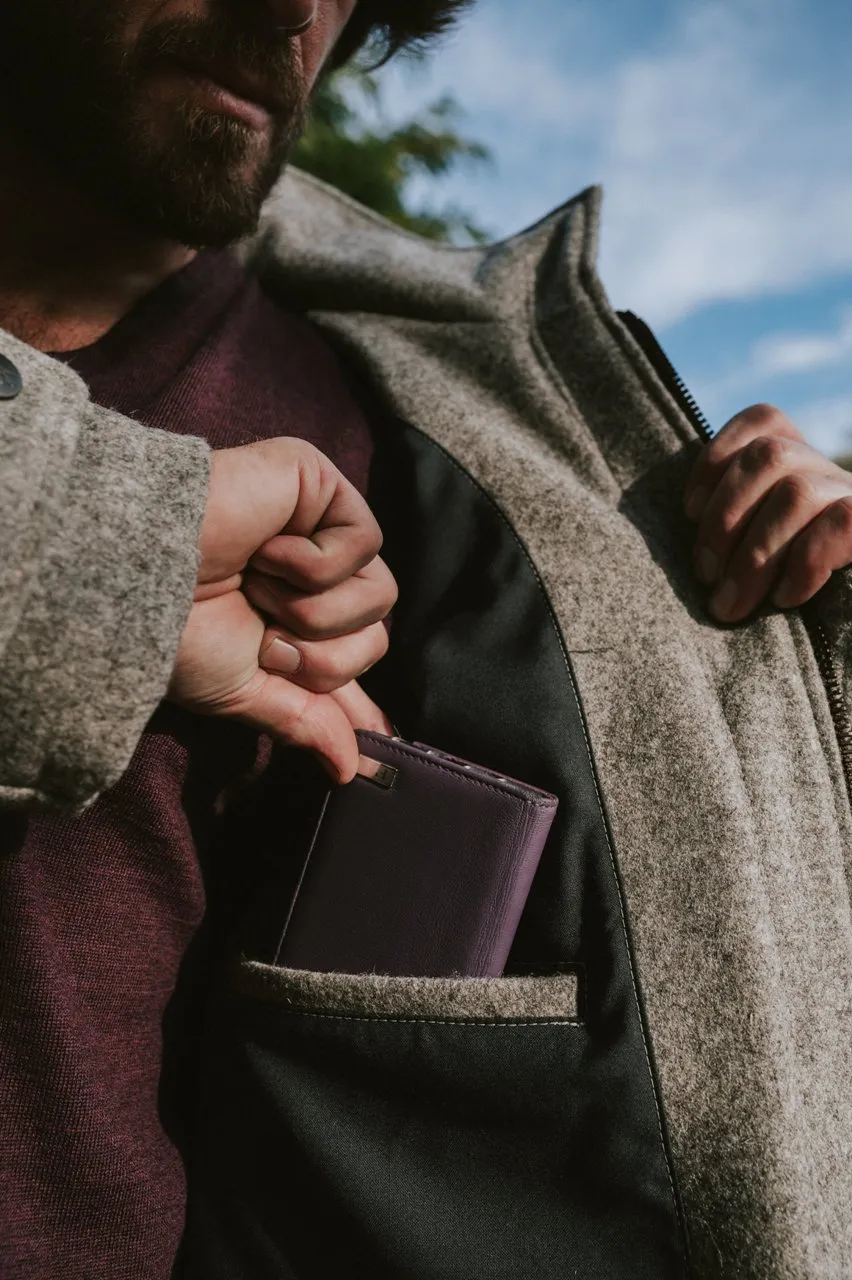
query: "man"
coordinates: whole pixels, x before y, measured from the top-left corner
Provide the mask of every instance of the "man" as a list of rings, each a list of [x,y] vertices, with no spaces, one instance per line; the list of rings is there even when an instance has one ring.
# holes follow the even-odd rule
[[[383,30],[392,46],[443,28],[460,4],[337,0],[91,0],[4,2],[0,58],[2,439],[3,457],[2,841],[2,1273],[14,1278],[169,1276],[185,1223],[181,1271],[199,1277],[729,1277],[842,1277],[851,1258],[852,972],[848,578],[836,573],[804,612],[753,611],[774,590],[782,607],[800,605],[848,559],[848,483],[765,406],[741,416],[695,460],[703,428],[642,322],[612,313],[593,272],[598,196],[590,191],[507,245],[461,253],[416,241],[294,173],[268,197],[322,70]],[[269,965],[263,930],[279,926],[323,789],[315,760],[345,784],[357,768],[354,727],[391,727],[558,793],[561,807],[504,978],[438,980],[292,972]],[[689,470],[703,577],[719,585],[711,616],[692,572],[692,529],[681,509]],[[223,248],[242,237],[243,272]]]

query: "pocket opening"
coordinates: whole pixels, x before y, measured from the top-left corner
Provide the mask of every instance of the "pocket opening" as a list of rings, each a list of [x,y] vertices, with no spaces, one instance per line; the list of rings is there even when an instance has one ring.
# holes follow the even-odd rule
[[[488,1023],[499,1025],[580,1024],[580,970],[545,975],[491,978],[449,977],[440,978],[402,977],[374,974],[322,973],[278,967],[246,959],[237,966],[231,982],[231,992],[290,1012],[319,1016],[386,1021]]]

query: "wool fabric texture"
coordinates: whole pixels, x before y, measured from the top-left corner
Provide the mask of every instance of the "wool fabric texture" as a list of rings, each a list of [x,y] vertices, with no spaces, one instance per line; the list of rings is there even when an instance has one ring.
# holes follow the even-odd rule
[[[698,1280],[845,1280],[852,1256],[852,909],[849,902],[852,811],[836,723],[803,616],[767,609],[737,628],[718,626],[690,567],[693,531],[682,512],[682,486],[701,440],[611,307],[595,271],[600,192],[586,191],[529,231],[500,245],[460,250],[419,241],[314,181],[292,171],[270,199],[259,235],[240,248],[244,260],[287,305],[305,311],[343,350],[387,410],[413,423],[452,455],[496,501],[523,542],[549,595],[579,688],[627,905],[636,967]],[[139,427],[92,405],[67,370],[2,336],[0,346],[26,374],[25,396],[0,407],[0,433],[19,519],[13,528],[20,566],[41,566],[51,592],[31,595],[2,569],[20,644],[3,634],[0,721],[5,802],[28,802],[44,792],[80,805],[121,774],[163,683],[192,588],[191,524],[199,519],[202,461],[151,434],[157,464],[127,476],[140,443]],[[84,564],[98,560],[91,531],[100,471],[80,465],[72,497],[65,486],[75,449],[88,426],[132,499],[105,519],[129,521],[136,543],[175,561],[165,613],[149,560],[114,551],[123,589],[99,580],[89,607],[115,636],[117,612],[136,591],[131,623],[160,656],[141,664],[134,689],[125,665],[116,670],[109,698],[76,649],[109,652],[82,620],[77,580],[63,573],[57,531],[70,523]],[[829,650],[847,742],[851,672],[849,573],[839,573],[813,606]],[[48,616],[69,650],[33,653],[26,636],[38,633]],[[178,502],[178,539],[166,540],[153,502]],[[191,473],[179,500],[157,476],[177,466]],[[35,414],[39,454],[29,458],[25,441]],[[38,674],[51,657],[61,665],[44,687]],[[42,479],[55,451],[60,482]],[[53,520],[42,519],[42,493]]]

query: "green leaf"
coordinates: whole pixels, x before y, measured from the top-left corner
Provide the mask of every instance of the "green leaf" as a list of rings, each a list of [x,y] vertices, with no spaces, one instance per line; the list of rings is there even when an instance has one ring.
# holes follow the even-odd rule
[[[459,132],[462,114],[453,97],[444,96],[402,125],[390,126],[384,121],[379,76],[356,65],[347,67],[324,80],[315,95],[310,122],[293,154],[293,164],[334,186],[405,229],[434,240],[455,243],[484,243],[490,237],[469,212],[452,207],[436,209],[412,206],[407,192],[412,179],[422,175],[438,178],[465,164],[478,165],[492,161],[489,149]]]

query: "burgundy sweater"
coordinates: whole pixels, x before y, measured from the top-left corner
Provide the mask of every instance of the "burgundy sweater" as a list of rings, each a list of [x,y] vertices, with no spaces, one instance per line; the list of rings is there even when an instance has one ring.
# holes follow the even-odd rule
[[[163,1280],[170,1275],[183,1224],[194,1066],[205,999],[215,968],[216,946],[204,936],[212,916],[223,938],[243,898],[249,899],[264,869],[295,857],[325,781],[308,755],[276,746],[242,725],[200,718],[164,702],[150,722],[123,779],[80,818],[8,816],[0,817],[0,1276],[8,1280]],[[321,448],[362,492],[366,490],[372,447],[370,432],[332,352],[309,323],[276,305],[226,254],[208,252],[151,294],[97,344],[66,358],[88,383],[94,400],[158,428],[204,436],[215,449],[280,435],[299,435]]]

